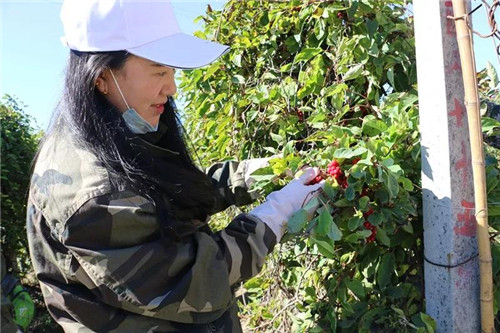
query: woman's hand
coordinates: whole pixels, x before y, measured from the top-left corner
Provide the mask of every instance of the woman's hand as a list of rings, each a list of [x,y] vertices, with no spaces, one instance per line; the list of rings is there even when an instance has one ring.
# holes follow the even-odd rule
[[[294,213],[305,205],[312,197],[311,193],[323,187],[324,181],[318,183],[313,185],[308,185],[320,172],[318,168],[305,168],[299,178],[295,179],[280,190],[273,192],[267,196],[266,201],[248,213],[258,218],[269,226],[276,235],[278,242],[283,235],[283,230],[288,220]]]

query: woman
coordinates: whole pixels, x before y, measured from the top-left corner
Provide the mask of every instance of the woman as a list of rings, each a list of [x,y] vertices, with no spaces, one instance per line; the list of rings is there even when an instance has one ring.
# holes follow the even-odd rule
[[[318,169],[310,169],[279,191],[268,196],[267,201],[246,214],[239,215],[222,231],[213,234],[207,224],[210,215],[233,204],[246,204],[255,199],[247,191],[252,162],[228,162],[215,165],[205,174],[195,166],[188,153],[178,126],[172,97],[175,93],[174,68],[194,68],[208,64],[226,51],[227,47],[180,33],[170,3],[163,1],[150,2],[73,0],[64,2],[61,14],[67,44],[71,50],[63,98],[37,157],[31,184],[27,220],[31,256],[49,312],[66,332],[241,332],[232,290],[236,283],[257,274],[261,268],[265,257],[280,239],[287,220],[321,184],[306,186],[317,174]]]

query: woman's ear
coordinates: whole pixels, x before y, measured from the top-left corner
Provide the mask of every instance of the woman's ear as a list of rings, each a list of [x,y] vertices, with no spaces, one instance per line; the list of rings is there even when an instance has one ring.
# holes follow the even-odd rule
[[[108,93],[108,82],[104,76],[102,72],[98,77],[95,83],[95,86],[98,91],[105,95]]]

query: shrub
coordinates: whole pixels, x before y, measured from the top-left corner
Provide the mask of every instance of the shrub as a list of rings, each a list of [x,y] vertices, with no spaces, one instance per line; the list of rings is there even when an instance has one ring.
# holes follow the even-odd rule
[[[282,157],[272,159],[270,167],[257,172],[256,188],[266,193],[285,185],[301,166],[307,164],[322,167],[326,179],[325,194],[318,198],[320,207],[312,217],[307,216],[307,206],[293,216],[288,225],[288,233],[261,275],[245,283],[240,291],[244,324],[259,331],[424,332],[433,332],[435,323],[425,312],[423,286],[423,259],[418,108],[412,16],[407,12],[407,1],[369,1],[229,1],[222,12],[210,11],[203,18],[206,27],[199,35],[231,46],[231,51],[210,67],[184,72],[180,88],[185,98],[185,124],[202,160],[208,164],[221,159],[259,157],[282,153]],[[489,174],[498,176],[498,163],[494,163]],[[491,191],[500,191],[493,181]],[[498,249],[498,237],[491,242]],[[497,261],[493,271],[498,272],[499,266]]]
[[[24,105],[15,98],[5,95],[0,103],[1,143],[1,213],[2,217],[1,230],[1,242],[2,250],[10,267],[14,269],[15,273],[22,276],[31,270],[31,266],[29,258],[25,224],[26,224],[26,203],[32,162],[37,150],[38,143],[41,133],[33,127],[33,119],[23,111]]]

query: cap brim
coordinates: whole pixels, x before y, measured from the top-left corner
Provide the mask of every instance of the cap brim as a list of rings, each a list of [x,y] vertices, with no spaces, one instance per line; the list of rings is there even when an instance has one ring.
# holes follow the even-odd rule
[[[170,67],[182,69],[193,69],[205,66],[213,62],[229,50],[229,46],[224,45],[205,40],[183,33],[178,33],[173,35],[157,40],[141,46],[127,49],[130,53]]]

